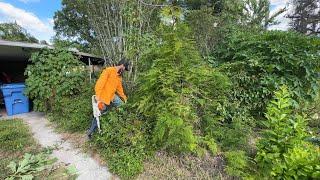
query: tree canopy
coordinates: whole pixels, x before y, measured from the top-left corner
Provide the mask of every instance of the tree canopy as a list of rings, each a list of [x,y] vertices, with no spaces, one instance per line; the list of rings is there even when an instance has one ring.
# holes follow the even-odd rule
[[[301,33],[309,35],[319,35],[320,33],[320,1],[318,0],[293,0],[292,3],[293,8],[293,12],[287,15],[287,17],[291,19],[290,25],[291,29],[292,29]]]
[[[57,42],[58,39],[67,39],[63,42],[70,42],[68,44],[76,44],[80,45],[79,48],[85,51],[90,52],[94,52],[93,47],[97,46],[97,40],[94,32],[92,28],[89,23],[89,20],[87,15],[87,11],[89,11],[87,2],[83,0],[62,0],[62,9],[56,12],[54,16],[54,29],[56,32],[56,37],[54,38]]]
[[[0,39],[14,41],[28,42],[35,43],[39,43],[39,40],[34,37],[30,34],[23,28],[20,26],[15,22],[13,23],[0,23]]]

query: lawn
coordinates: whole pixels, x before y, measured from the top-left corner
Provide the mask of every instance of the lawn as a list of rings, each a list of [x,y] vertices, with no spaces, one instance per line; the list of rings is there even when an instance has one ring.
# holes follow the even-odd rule
[[[9,167],[7,167],[10,163],[14,162],[18,164],[23,159],[25,154],[29,154],[37,156],[46,157],[52,152],[52,148],[43,148],[33,139],[32,134],[29,129],[27,125],[25,125],[23,121],[19,119],[12,119],[10,120],[1,120],[0,123],[0,179],[5,179],[11,174],[12,174]],[[46,179],[67,179],[74,178],[69,175],[65,165],[56,163],[52,165],[49,165],[55,160],[50,158],[46,159],[44,158],[41,160],[49,160],[48,167],[38,172],[29,173],[33,176],[38,179],[42,179],[46,176]],[[40,162],[44,164],[48,162]],[[31,168],[29,171],[33,171]],[[32,160],[29,160],[30,163]]]

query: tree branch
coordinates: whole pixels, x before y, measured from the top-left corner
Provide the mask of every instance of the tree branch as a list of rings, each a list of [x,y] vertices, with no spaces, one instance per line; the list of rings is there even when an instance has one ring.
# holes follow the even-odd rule
[[[140,3],[146,6],[159,7],[166,7],[170,5],[165,5],[151,4],[147,3],[142,0],[138,0]]]

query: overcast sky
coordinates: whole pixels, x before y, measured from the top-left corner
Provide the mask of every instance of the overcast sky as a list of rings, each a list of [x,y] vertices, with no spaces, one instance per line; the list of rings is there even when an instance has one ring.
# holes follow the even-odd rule
[[[40,40],[46,40],[48,43],[54,34],[53,25],[53,20],[54,12],[61,9],[61,0],[0,0],[0,23],[7,22],[12,22],[16,21],[18,24],[24,28],[31,34]],[[288,0],[271,0],[271,13],[275,12],[287,4]],[[288,20],[282,15],[277,18],[281,23],[270,28],[271,29],[275,29],[286,30],[288,27]]]

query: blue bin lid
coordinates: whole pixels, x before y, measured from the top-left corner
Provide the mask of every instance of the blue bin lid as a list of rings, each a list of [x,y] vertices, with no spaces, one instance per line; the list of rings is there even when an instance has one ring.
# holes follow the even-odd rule
[[[21,88],[25,88],[25,84],[23,83],[11,83],[9,84],[4,84],[0,86],[1,89],[12,89]]]

